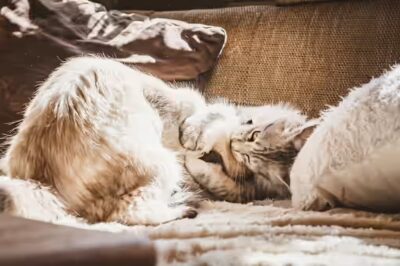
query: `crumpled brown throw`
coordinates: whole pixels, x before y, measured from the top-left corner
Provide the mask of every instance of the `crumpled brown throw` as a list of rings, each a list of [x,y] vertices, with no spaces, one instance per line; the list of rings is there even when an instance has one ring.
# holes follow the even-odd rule
[[[44,80],[50,72],[68,57],[86,54],[98,54],[116,58],[122,62],[132,65],[161,78],[170,81],[193,80],[200,80],[201,75],[212,69],[222,51],[226,41],[226,34],[223,28],[167,19],[155,18],[151,19],[145,16],[132,13],[128,14],[114,10],[108,12],[102,5],[86,0],[9,0],[0,2],[1,9],[0,28],[0,136],[9,131],[14,126],[5,124],[21,118],[19,114],[32,95],[38,83]]]

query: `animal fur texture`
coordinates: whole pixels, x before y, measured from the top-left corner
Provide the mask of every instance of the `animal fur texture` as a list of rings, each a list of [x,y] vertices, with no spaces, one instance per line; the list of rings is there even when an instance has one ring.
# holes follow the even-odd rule
[[[28,180],[34,180],[47,187],[61,200],[70,213],[76,213],[90,222],[109,221],[116,221],[128,224],[156,224],[183,217],[195,215],[195,211],[172,196],[173,192],[179,190],[182,179],[182,169],[174,154],[162,144],[163,122],[161,118],[168,116],[167,112],[181,114],[177,122],[167,124],[176,125],[195,110],[196,106],[205,102],[197,93],[188,93],[189,89],[175,90],[158,79],[141,73],[113,60],[93,57],[85,57],[71,59],[54,72],[50,76],[40,87],[27,108],[16,135],[11,138],[9,146],[2,163],[5,172],[8,176]],[[163,105],[165,113],[158,113],[152,106]],[[172,98],[171,105],[165,105],[163,98]]]
[[[318,124],[318,120],[309,120],[296,109],[288,105],[281,104],[256,107],[243,107],[230,105],[226,103],[216,103],[201,113],[196,113],[184,121],[181,138],[186,149],[200,151],[201,156],[197,156],[187,153],[185,161],[185,167],[197,183],[204,189],[208,191],[217,199],[233,202],[246,202],[271,198],[290,198],[289,185],[289,172],[297,154],[314,128]]]
[[[46,197],[52,202],[57,202],[57,208],[85,219],[89,222],[115,221],[127,224],[157,224],[176,219],[196,216],[196,211],[187,204],[195,198],[193,191],[203,190],[209,197],[236,202],[245,202],[258,199],[289,196],[288,183],[288,174],[294,158],[306,139],[310,125],[299,111],[284,105],[258,107],[240,107],[221,101],[207,104],[204,98],[197,92],[189,88],[175,88],[155,78],[110,59],[91,57],[82,57],[69,60],[53,73],[41,86],[25,111],[24,118],[10,142],[7,151],[0,163],[5,175],[19,179],[18,187],[26,179],[27,187],[41,192],[30,194],[37,198],[38,209],[42,208]],[[9,197],[12,180],[5,177],[0,181],[5,209],[19,213],[18,202],[27,202]],[[22,205],[23,210],[30,209]]]
[[[342,206],[379,211],[400,211],[400,166],[398,162],[400,155],[400,66],[397,65],[381,76],[372,80],[368,83],[354,89],[336,106],[323,113],[321,123],[302,149],[294,164],[291,174],[291,189],[293,194],[292,201],[294,207],[307,210],[323,210],[338,206]]]

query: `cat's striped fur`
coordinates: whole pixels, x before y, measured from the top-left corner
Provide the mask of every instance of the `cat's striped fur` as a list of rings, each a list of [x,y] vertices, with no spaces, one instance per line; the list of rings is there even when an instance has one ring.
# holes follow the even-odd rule
[[[297,144],[307,120],[297,111],[284,106],[266,106],[258,108],[237,107],[223,102],[207,104],[199,93],[189,88],[176,89],[156,78],[147,75],[110,59],[91,57],[69,59],[41,85],[25,112],[24,118],[15,135],[11,138],[7,151],[0,164],[6,175],[20,179],[15,185],[10,178],[0,178],[0,209],[31,217],[30,210],[43,210],[44,216],[54,213],[58,216],[61,211],[47,212],[46,197],[52,202],[57,199],[57,204],[49,204],[71,214],[80,216],[90,222],[116,221],[128,224],[156,224],[183,217],[192,217],[196,213],[187,203],[192,194],[181,187],[185,177],[185,172],[174,152],[182,153],[185,167],[196,182],[187,182],[193,190],[200,188],[207,193],[207,197],[238,202],[242,202],[270,197],[287,197],[288,193],[286,185],[288,171],[301,144]],[[37,208],[19,207],[15,203],[29,201],[20,199],[11,200],[10,195],[29,198],[30,204],[38,204]],[[253,141],[249,141],[249,134],[254,134],[256,129],[260,132]],[[20,189],[24,193],[10,193],[9,189]],[[210,151],[217,155],[210,159]],[[271,125],[270,129],[262,130],[267,125]]]
[[[289,171],[298,152],[317,123],[316,119],[309,121],[297,110],[287,105],[274,105],[258,107],[237,107],[232,105],[222,104],[214,112],[225,115],[215,120],[210,120],[211,114],[196,114],[188,119],[184,124],[185,146],[189,149],[201,151],[201,156],[188,154],[185,163],[186,168],[203,189],[207,190],[217,199],[235,202],[245,202],[270,198],[286,198],[290,197],[289,186]]]

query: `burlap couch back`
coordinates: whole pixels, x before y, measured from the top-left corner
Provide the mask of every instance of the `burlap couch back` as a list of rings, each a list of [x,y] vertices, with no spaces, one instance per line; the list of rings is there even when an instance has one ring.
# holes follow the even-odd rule
[[[271,5],[235,7],[220,9],[165,12],[157,12],[153,16],[162,16],[224,27],[228,33],[228,41],[224,52],[218,64],[211,75],[205,90],[207,96],[221,96],[226,97],[237,103],[250,104],[259,104],[288,101],[293,103],[315,117],[325,106],[335,104],[347,93],[348,89],[368,81],[373,76],[377,76],[400,59],[400,0],[353,0],[351,1],[335,1],[280,7]]]

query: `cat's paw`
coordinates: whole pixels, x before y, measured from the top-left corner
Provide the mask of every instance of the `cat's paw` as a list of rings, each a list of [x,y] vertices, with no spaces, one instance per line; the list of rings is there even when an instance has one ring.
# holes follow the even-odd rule
[[[187,219],[192,219],[196,217],[198,213],[196,209],[195,208],[184,205],[177,205],[179,206],[169,207],[164,210],[164,214],[158,218],[154,217],[156,219],[151,223],[154,224],[163,224],[178,220],[184,219],[189,218]]]
[[[197,217],[198,213],[196,209],[191,207],[187,207],[183,212],[183,214],[181,218],[182,219],[187,218],[192,219],[196,217]]]
[[[191,123],[190,118],[192,117],[190,117],[184,121],[180,128],[180,142],[182,146],[186,149],[191,150],[196,150],[197,144],[197,142],[201,134],[201,127],[198,125]]]
[[[204,140],[205,132],[204,132],[207,126],[211,121],[207,116],[201,114],[197,114],[189,117],[183,122],[180,128],[180,143],[184,148],[192,151],[197,150],[205,151],[212,145],[207,145],[208,143]]]
[[[180,134],[179,139],[182,146],[186,149],[192,151],[200,151],[204,153],[207,153],[211,151],[215,144],[221,140],[225,140],[231,133],[241,125],[240,117],[236,114],[235,109],[231,106],[224,104],[216,104],[205,110],[202,110],[186,118],[180,126],[179,130]]]
[[[303,201],[292,201],[292,204],[294,208],[300,209],[304,211],[326,211],[328,210],[336,207],[336,200],[330,193],[319,187],[317,187],[311,191]]]
[[[145,208],[131,209],[127,214],[127,216],[121,217],[118,221],[128,225],[150,225],[154,226],[182,219],[189,218],[195,218],[197,215],[197,211],[195,208],[185,205],[169,206],[163,202],[159,202],[158,204],[151,204],[148,206],[141,206]]]

